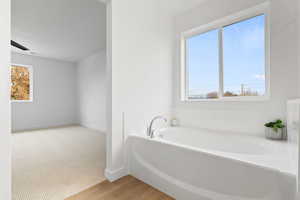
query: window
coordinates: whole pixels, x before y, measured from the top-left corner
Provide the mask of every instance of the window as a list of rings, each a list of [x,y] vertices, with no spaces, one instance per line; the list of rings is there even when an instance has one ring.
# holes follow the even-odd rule
[[[269,95],[268,60],[267,26],[267,14],[263,11],[255,14],[244,16],[234,20],[230,20],[226,19],[226,23],[222,22],[217,22],[207,28],[202,27],[196,31],[194,30],[184,33],[182,39],[182,56],[183,60],[182,65],[182,100],[254,100],[265,99]]]
[[[21,102],[32,101],[32,68],[29,66],[19,65],[13,64],[11,67],[11,101],[17,102]]]
[[[191,37],[186,40],[188,68],[187,67],[188,85],[188,96],[190,99],[207,98],[218,98],[219,76],[219,65],[218,34],[218,30],[213,30],[208,32],[198,35]]]

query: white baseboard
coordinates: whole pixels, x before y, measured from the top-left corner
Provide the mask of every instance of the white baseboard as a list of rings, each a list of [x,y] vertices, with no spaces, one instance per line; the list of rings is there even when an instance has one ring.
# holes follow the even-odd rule
[[[96,127],[90,126],[85,124],[79,123],[80,126],[86,128],[93,130],[98,131],[102,133],[106,134],[106,130],[100,129]]]
[[[18,133],[23,132],[34,131],[45,130],[50,129],[65,128],[75,126],[80,126],[80,124],[76,123],[69,123],[71,124],[56,125],[50,126],[46,126],[38,128],[31,128],[19,129],[13,130],[12,128],[11,133]]]
[[[105,177],[111,182],[113,182],[127,175],[128,175],[128,170],[125,168],[123,167],[117,170],[113,170],[105,169]]]

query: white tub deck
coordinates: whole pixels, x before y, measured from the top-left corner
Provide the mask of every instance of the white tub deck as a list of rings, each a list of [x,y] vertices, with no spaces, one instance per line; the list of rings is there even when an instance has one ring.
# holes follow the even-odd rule
[[[234,133],[197,129],[181,128],[169,128],[159,131],[154,139],[138,136],[128,136],[129,156],[129,170],[132,175],[155,187],[160,189],[171,196],[179,200],[280,200],[287,199],[291,200],[295,199],[296,192],[297,156],[297,150],[296,145],[287,142],[267,140],[262,136],[252,136],[238,133]]]
[[[296,144],[283,141],[268,140],[263,137],[254,135],[244,135],[235,133],[215,131],[202,129],[180,128],[172,128],[162,129],[157,135],[156,140],[173,145],[177,145],[181,147],[203,152],[214,155],[228,158],[259,166],[268,168],[295,176],[297,175],[297,148]]]

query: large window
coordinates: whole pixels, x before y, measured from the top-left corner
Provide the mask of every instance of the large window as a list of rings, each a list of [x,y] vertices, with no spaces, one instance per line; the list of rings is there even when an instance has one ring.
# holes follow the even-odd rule
[[[264,12],[250,17],[239,18],[226,23],[222,22],[212,28],[202,28],[200,30],[190,32],[183,34],[183,46],[182,57],[184,61],[182,69],[183,75],[182,100],[253,100],[264,99],[269,95],[268,72],[268,64],[267,59],[268,55],[267,30],[267,16]]]
[[[13,64],[11,67],[11,101],[18,102],[27,102],[32,101],[32,69],[30,66],[18,65]]]

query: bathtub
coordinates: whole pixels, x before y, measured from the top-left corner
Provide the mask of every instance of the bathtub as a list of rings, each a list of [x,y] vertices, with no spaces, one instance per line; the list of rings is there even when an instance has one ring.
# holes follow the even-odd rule
[[[156,133],[156,137],[152,139],[146,137],[135,135],[129,136],[127,141],[129,154],[128,166],[130,174],[160,190],[179,200],[294,200],[296,192],[296,181],[297,167],[296,162],[293,162],[293,157],[296,153],[297,147],[286,142],[274,141],[270,141],[258,136],[248,136],[239,134],[187,128],[167,128]]]

